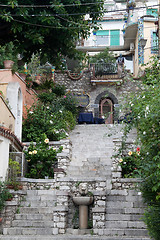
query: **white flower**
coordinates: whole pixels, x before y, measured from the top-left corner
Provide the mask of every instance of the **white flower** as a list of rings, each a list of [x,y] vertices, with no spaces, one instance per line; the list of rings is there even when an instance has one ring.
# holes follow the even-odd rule
[[[37,150],[35,150],[34,149],[33,154],[37,154]]]
[[[147,133],[144,131],[143,134],[144,135]]]
[[[50,120],[50,123],[53,124],[53,122],[54,121]]]
[[[49,106],[45,107],[48,109],[49,109]]]
[[[146,106],[146,110],[148,111],[149,110],[149,106]]]
[[[28,112],[31,114],[33,114],[33,111]]]
[[[32,155],[32,151],[29,151],[29,154]]]
[[[48,138],[44,140],[45,143],[49,143],[49,139]]]
[[[120,163],[124,161],[123,160],[122,158],[120,159],[119,160]]]
[[[62,113],[62,110],[59,110],[60,113]]]
[[[139,120],[140,118],[140,116],[138,115]]]
[[[144,96],[141,98],[145,98],[145,94]]]
[[[143,193],[139,192],[136,194],[140,196],[140,195]]]

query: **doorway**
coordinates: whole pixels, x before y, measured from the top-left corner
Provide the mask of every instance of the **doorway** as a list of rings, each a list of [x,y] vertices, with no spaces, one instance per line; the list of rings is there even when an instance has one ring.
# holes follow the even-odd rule
[[[100,100],[99,107],[99,116],[100,118],[104,118],[105,119],[105,123],[108,124],[113,124],[113,103],[111,99],[109,98],[103,98]]]

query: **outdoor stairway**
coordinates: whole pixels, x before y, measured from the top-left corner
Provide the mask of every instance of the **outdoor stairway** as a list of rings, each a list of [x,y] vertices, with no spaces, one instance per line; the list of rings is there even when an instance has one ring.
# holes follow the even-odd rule
[[[146,227],[141,218],[142,218],[144,209],[140,193],[132,189],[113,189],[111,182],[112,182],[112,174],[111,169],[112,165],[112,161],[111,157],[114,151],[113,139],[121,138],[122,134],[121,130],[122,126],[120,125],[89,125],[85,124],[81,125],[77,125],[70,135],[70,139],[72,143],[72,157],[66,173],[67,182],[70,179],[77,179],[85,181],[100,179],[106,179],[106,183],[108,180],[107,189],[103,189],[106,193],[105,212],[105,226],[102,230],[100,235],[93,235],[90,233],[83,236],[81,232],[75,231],[79,229],[71,229],[74,230],[65,234],[53,235],[54,231],[53,220],[53,213],[57,206],[57,201],[56,190],[28,190],[26,198],[21,204],[21,206],[14,219],[10,228],[4,228],[3,235],[0,235],[0,240],[150,240],[147,234]],[[135,139],[135,132],[133,131],[129,137],[130,141]]]
[[[54,190],[29,190],[28,189],[26,198],[21,204],[21,208],[20,206],[19,211],[20,212],[15,215],[15,219],[12,223],[12,227],[3,229],[3,234],[6,235],[52,235],[53,233],[53,212],[55,207],[56,209],[56,196]]]
[[[106,226],[104,232],[105,235],[114,236],[116,235],[121,236],[128,236],[135,237],[142,236],[147,237],[148,233],[146,229],[146,225],[144,223],[142,219],[144,211],[144,205],[140,193],[135,190],[112,190],[108,192],[106,206]]]
[[[107,125],[103,124],[101,125],[95,124],[93,125],[83,124],[81,125],[77,125],[70,135],[70,139],[72,143],[72,156],[70,164],[67,170],[67,176],[72,177],[80,177],[93,179],[95,177],[104,177],[111,180],[111,172],[112,160],[111,158],[114,152],[114,148],[113,139],[122,137],[122,125],[112,125],[114,124]],[[135,130],[130,135],[130,139],[135,139]]]

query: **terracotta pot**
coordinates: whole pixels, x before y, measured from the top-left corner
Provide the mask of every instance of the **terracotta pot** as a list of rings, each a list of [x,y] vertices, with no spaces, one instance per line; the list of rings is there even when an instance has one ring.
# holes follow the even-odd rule
[[[14,189],[14,186],[12,185],[7,185],[7,188],[10,189]]]
[[[4,63],[4,68],[7,69],[12,69],[12,67],[14,63],[12,60],[6,60],[2,63]]]
[[[23,188],[22,184],[21,186],[20,184],[18,187],[19,190],[22,190]]]
[[[1,217],[0,219],[0,223],[1,223],[3,219]]]
[[[9,198],[5,201],[12,201],[13,198]]]

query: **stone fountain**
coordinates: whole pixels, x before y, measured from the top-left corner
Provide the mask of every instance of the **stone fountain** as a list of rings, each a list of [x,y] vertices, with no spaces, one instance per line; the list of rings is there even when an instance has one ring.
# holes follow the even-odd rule
[[[77,196],[73,197],[73,202],[77,205],[79,206],[79,228],[82,229],[87,229],[88,227],[88,206],[92,204],[93,202],[93,196],[86,196],[88,192],[88,187],[87,183],[81,183],[79,186],[79,192],[81,195],[82,196]]]

